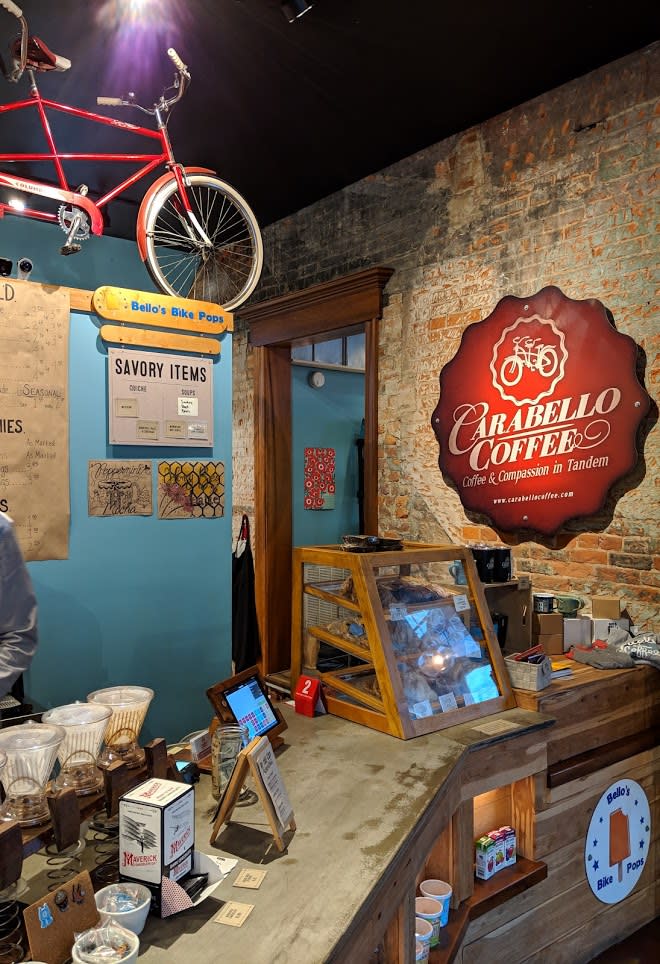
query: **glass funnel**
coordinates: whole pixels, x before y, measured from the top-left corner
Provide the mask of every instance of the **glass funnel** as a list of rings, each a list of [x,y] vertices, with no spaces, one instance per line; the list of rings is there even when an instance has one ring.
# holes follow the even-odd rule
[[[59,747],[65,735],[64,729],[58,725],[29,721],[24,724],[13,726],[0,730],[0,750],[6,755],[7,761],[2,773],[2,780],[6,796],[4,803],[0,807],[0,819],[17,821],[22,826],[30,826],[47,822],[50,817],[45,794],[45,787],[53,767]]]
[[[54,782],[55,790],[73,788],[79,796],[99,791],[103,784],[103,775],[97,764],[97,759],[108,723],[112,715],[112,708],[101,704],[77,702],[53,708],[42,715],[42,722],[57,724],[65,730],[65,736],[57,752],[61,770]]]
[[[105,735],[105,746],[98,758],[97,762],[100,767],[107,767],[112,763],[118,761],[126,763],[130,767],[136,767],[142,764],[145,758],[144,750],[138,746],[138,738],[151,701],[154,695],[154,691],[146,687],[126,685],[121,685],[95,691],[87,695],[87,702],[109,706],[112,712]]]

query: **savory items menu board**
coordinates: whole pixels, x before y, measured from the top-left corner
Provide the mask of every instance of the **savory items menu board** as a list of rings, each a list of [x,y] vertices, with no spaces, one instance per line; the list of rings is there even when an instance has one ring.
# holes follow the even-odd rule
[[[210,359],[178,354],[147,352],[124,348],[108,348],[109,440],[111,444],[189,447],[209,447],[213,445],[213,364]]]

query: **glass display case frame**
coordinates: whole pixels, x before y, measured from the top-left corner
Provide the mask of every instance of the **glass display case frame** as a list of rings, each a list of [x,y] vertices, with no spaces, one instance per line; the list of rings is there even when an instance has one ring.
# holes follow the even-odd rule
[[[293,596],[291,682],[294,690],[301,673],[320,677],[329,712],[406,740],[511,708],[517,705],[490,615],[488,603],[469,547],[404,542],[401,550],[368,552],[348,551],[339,546],[300,547],[293,550]],[[313,597],[336,607],[344,618],[327,625],[305,625],[305,597]],[[348,665],[323,670],[305,653],[323,644],[348,658]],[[320,580],[308,578],[317,568],[343,571],[345,578]],[[461,561],[466,583],[457,583],[450,575],[449,565]],[[472,675],[479,675],[478,689],[466,681]],[[447,686],[450,665],[454,682]],[[480,674],[467,671],[472,665]],[[429,571],[430,579],[419,577]]]

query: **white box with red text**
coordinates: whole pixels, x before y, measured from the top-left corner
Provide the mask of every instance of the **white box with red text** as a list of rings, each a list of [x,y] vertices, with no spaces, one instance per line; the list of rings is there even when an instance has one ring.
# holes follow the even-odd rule
[[[163,877],[177,881],[192,871],[195,829],[193,786],[164,779],[152,778],[123,795],[119,802],[119,873],[122,878],[136,880],[159,887]]]

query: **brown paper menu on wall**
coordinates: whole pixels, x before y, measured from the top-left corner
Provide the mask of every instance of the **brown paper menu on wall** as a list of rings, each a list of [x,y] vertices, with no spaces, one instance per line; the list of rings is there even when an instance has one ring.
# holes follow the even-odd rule
[[[69,506],[68,406],[68,344],[70,309],[68,292],[58,290],[48,290],[39,284],[0,278],[0,509],[12,517],[23,554],[27,560],[63,559],[68,558]]]

